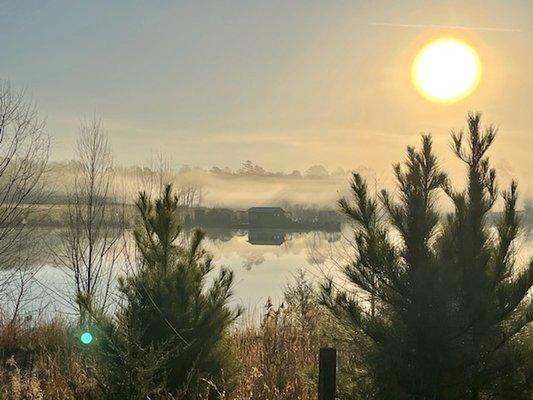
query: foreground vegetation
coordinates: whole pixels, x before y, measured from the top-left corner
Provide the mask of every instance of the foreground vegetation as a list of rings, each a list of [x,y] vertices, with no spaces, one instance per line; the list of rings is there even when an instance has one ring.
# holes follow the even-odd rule
[[[216,398],[241,400],[264,399],[314,399],[316,395],[316,358],[319,347],[331,339],[331,333],[326,334],[327,321],[317,306],[316,298],[299,304],[301,300],[292,294],[286,294],[292,306],[283,305],[276,307],[269,301],[258,316],[253,310],[248,310],[245,318],[248,322],[229,332],[223,344],[226,360],[231,359],[230,369],[220,375],[218,379],[207,377],[195,383],[195,398],[202,399]],[[99,350],[93,346],[83,346],[79,341],[79,330],[64,321],[34,322],[30,320],[12,321],[3,320],[1,325],[0,336],[3,364],[0,370],[0,399],[80,399],[123,398],[124,393],[115,393],[119,388],[124,389],[125,380],[116,381],[116,377],[96,356]],[[152,398],[191,398],[184,393],[172,396],[162,394],[160,381],[149,389]],[[292,286],[297,290],[307,290],[310,284],[300,281]],[[128,399],[146,399],[147,392],[135,394],[129,393]],[[144,365],[156,369],[158,353],[153,355],[154,365]],[[137,376],[138,384],[143,377]],[[159,394],[153,394],[159,389]]]

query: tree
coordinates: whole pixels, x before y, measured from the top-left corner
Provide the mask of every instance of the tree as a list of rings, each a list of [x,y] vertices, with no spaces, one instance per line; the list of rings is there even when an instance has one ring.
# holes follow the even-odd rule
[[[440,245],[441,263],[459,272],[460,304],[460,330],[465,357],[468,361],[466,373],[469,378],[470,399],[481,399],[486,388],[494,388],[504,380],[511,379],[516,371],[508,365],[511,361],[506,353],[533,318],[533,300],[531,296],[531,288],[533,284],[533,259],[524,267],[517,265],[515,258],[515,243],[520,231],[520,223],[516,210],[518,195],[516,182],[511,182],[509,188],[501,193],[503,201],[503,212],[496,224],[496,233],[492,234],[486,222],[487,215],[496,203],[498,196],[495,170],[491,168],[487,152],[496,137],[496,128],[492,125],[483,129],[480,125],[481,114],[471,114],[468,118],[468,134],[465,140],[463,131],[452,133],[454,153],[467,167],[467,188],[463,191],[454,190],[448,182],[444,188],[453,202],[455,210],[445,223]]]
[[[267,171],[262,167],[258,165],[254,165],[252,161],[248,160],[245,160],[247,161],[243,162],[241,167],[238,171],[238,173],[245,175],[251,175],[262,176],[267,175]]]
[[[44,121],[40,118],[34,105],[26,100],[24,93],[14,91],[8,83],[0,82],[0,263],[2,268],[10,268],[11,272],[4,274],[0,281],[0,295],[4,294],[4,286],[9,284],[12,278],[31,263],[30,256],[25,250],[36,243],[35,232],[35,224],[28,224],[30,217],[37,218],[36,210],[39,204],[45,199],[44,180],[48,158],[50,139],[45,129]]]
[[[192,184],[184,184],[179,187],[177,191],[176,196],[178,200],[178,206],[187,208],[200,207],[202,204],[204,194],[201,186]]]
[[[483,135],[479,127],[479,114],[469,115],[468,150],[462,150],[463,133],[452,135],[456,154],[468,164],[468,189],[464,192],[454,191],[432,152],[431,138],[424,135],[420,151],[409,146],[403,169],[399,164],[394,167],[399,193],[398,202],[385,190],[377,197],[370,195],[367,184],[360,175],[354,173],[351,184],[352,200],[340,199],[340,208],[354,225],[355,258],[343,271],[349,287],[338,287],[331,279],[323,284],[322,299],[365,351],[365,364],[375,383],[377,398],[414,399],[450,399],[461,398],[480,399],[497,392],[499,379],[518,375],[516,368],[509,368],[509,351],[519,343],[515,340],[531,320],[531,300],[530,293],[533,277],[533,262],[521,270],[513,260],[513,245],[518,232],[518,222],[515,209],[517,197],[516,184],[503,193],[504,212],[494,237],[490,237],[484,217],[494,204],[497,196],[494,171],[490,169],[485,155],[495,136],[495,129],[490,126]],[[451,196],[456,209],[441,223],[436,208],[437,194],[442,188]],[[516,393],[524,394],[524,388],[519,388]]]
[[[301,172],[297,170],[294,170],[288,175],[292,178],[301,178],[302,176]]]
[[[118,314],[112,338],[117,338],[117,332],[123,337],[135,338],[129,341],[115,340],[114,344],[122,342],[122,351],[111,351],[121,362],[121,366],[129,377],[132,370],[129,362],[125,362],[123,355],[139,354],[135,364],[150,365],[144,361],[148,355],[159,354],[160,366],[152,365],[151,381],[154,387],[163,387],[168,394],[185,399],[196,399],[200,391],[209,389],[209,384],[216,384],[230,377],[228,349],[224,349],[224,340],[231,325],[241,313],[240,309],[232,310],[228,303],[232,295],[233,273],[224,267],[215,275],[211,256],[202,248],[204,232],[197,230],[186,244],[177,214],[178,198],[172,194],[172,187],[168,185],[161,196],[154,203],[145,193],[141,193],[136,203],[140,221],[134,232],[135,243],[139,254],[138,264],[129,276],[120,280],[120,290],[124,296],[125,301]],[[134,381],[125,392],[134,393],[132,398],[148,395],[137,391]],[[207,285],[208,274],[212,283]],[[213,393],[209,398],[217,398]]]
[[[134,193],[132,195],[132,201],[134,201],[139,187],[144,191],[150,195],[159,195],[163,192],[166,185],[173,183],[175,179],[175,175],[172,168],[170,159],[160,152],[155,155],[151,155],[149,166],[143,168],[138,171]]]
[[[440,274],[429,244],[435,233],[438,220],[434,207],[436,191],[444,181],[444,175],[440,170],[432,153],[431,139],[425,135],[421,151],[409,148],[404,171],[398,164],[394,167],[401,195],[401,203],[394,204],[388,193],[382,192],[381,204],[369,192],[367,184],[359,174],[354,174],[351,186],[353,202],[342,198],[339,203],[342,210],[355,224],[354,236],[357,254],[352,263],[345,268],[344,273],[351,286],[351,290],[335,290],[331,280],[323,286],[323,300],[361,343],[372,342],[365,359],[378,385],[379,398],[433,398],[442,382],[438,354],[441,344],[436,341],[439,332],[437,319],[442,316],[443,308],[439,301],[441,290],[438,285]],[[401,246],[395,246],[391,240],[389,227],[384,217],[385,209],[389,215],[390,222],[398,231],[402,240]]]
[[[327,170],[324,166],[320,165],[312,165],[305,173],[306,176],[312,178],[324,178],[329,176],[329,174]]]
[[[76,299],[81,295],[89,297],[94,308],[105,309],[108,304],[110,290],[114,280],[114,266],[121,250],[118,244],[124,225],[124,208],[114,200],[112,189],[113,178],[111,149],[102,121],[95,117],[91,122],[82,124],[76,145],[77,164],[75,174],[74,186],[68,196],[68,206],[65,212],[67,228],[60,232],[61,247],[57,254],[58,261],[68,268],[74,287]]]

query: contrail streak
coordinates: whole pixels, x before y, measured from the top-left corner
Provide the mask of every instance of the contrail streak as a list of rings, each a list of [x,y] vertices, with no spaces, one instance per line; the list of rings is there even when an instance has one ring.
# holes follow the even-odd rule
[[[410,28],[432,29],[441,28],[449,29],[466,30],[489,31],[497,32],[522,32],[518,29],[508,28],[482,27],[472,27],[464,26],[446,25],[424,24],[403,24],[397,23],[377,22],[373,22],[369,25],[376,26],[384,26],[391,27]]]

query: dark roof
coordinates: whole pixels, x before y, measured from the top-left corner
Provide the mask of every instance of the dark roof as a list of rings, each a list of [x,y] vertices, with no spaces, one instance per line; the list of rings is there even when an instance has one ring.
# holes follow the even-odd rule
[[[253,207],[246,210],[249,212],[277,212],[281,211],[282,212],[286,212],[280,207]]]

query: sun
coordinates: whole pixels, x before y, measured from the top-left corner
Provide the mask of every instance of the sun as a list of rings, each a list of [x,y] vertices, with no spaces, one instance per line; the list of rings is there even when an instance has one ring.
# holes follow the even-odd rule
[[[481,63],[478,55],[474,49],[463,41],[453,38],[439,38],[426,45],[418,54],[413,62],[411,74],[414,85],[425,97],[432,101],[448,103],[457,101],[471,94],[478,85],[481,75]]]

